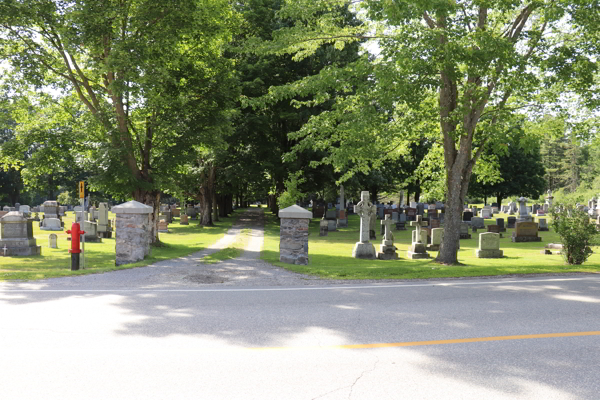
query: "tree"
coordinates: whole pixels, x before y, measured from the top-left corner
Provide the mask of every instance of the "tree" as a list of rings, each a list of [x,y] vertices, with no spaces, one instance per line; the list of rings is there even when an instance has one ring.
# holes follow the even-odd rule
[[[498,204],[510,196],[521,196],[533,198],[537,198],[546,190],[545,171],[538,144],[527,151],[522,148],[520,144],[523,132],[519,129],[516,137],[511,141],[503,145],[504,151],[496,156],[497,173],[493,175],[496,181],[490,183],[478,180],[477,172],[472,174],[468,192],[469,196],[495,197]],[[488,156],[494,156],[493,148],[489,147],[486,152]]]
[[[169,175],[190,155],[192,146],[200,142],[213,125],[228,124],[228,119],[224,115],[233,96],[230,62],[222,56],[223,44],[229,40],[235,21],[234,13],[226,0],[77,0],[69,2],[45,0],[10,0],[0,4],[0,54],[11,61],[15,72],[37,87],[52,84],[58,89],[73,90],[92,118],[88,118],[85,143],[90,169],[96,172],[92,185],[119,196],[127,195],[154,208],[152,218],[154,229],[152,237],[156,240],[161,187],[170,179]]]
[[[578,88],[592,85],[597,65],[591,54],[584,51],[590,48],[585,40],[572,40],[578,36],[587,38],[598,33],[597,18],[587,16],[596,0],[573,2],[479,1],[387,1],[365,0],[357,4],[356,9],[366,16],[365,25],[338,27],[337,7],[349,6],[346,1],[295,0],[286,2],[283,15],[301,20],[291,28],[281,28],[274,43],[265,44],[264,48],[277,54],[294,53],[297,60],[310,55],[323,44],[331,43],[339,48],[366,38],[377,39],[380,51],[376,63],[366,54],[350,66],[343,68],[330,67],[319,75],[285,87],[273,88],[263,101],[288,97],[292,94],[323,93],[332,87],[342,87],[352,94],[338,98],[330,113],[311,119],[295,137],[305,139],[309,146],[327,146],[342,136],[342,145],[333,150],[327,161],[342,165],[352,158],[359,168],[377,167],[377,160],[393,156],[399,139],[417,138],[422,131],[432,132],[428,122],[437,120],[445,170],[446,204],[445,234],[437,260],[444,264],[456,264],[462,209],[473,169],[489,141],[503,142],[508,118],[516,110],[539,102],[538,96],[546,81],[550,84],[574,80],[572,72],[577,71]],[[565,21],[570,16],[568,34],[563,34]]]

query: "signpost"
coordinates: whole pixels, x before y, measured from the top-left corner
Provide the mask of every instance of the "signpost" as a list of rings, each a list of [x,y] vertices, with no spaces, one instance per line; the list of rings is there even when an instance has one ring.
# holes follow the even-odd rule
[[[80,227],[81,225],[81,230],[84,230],[84,219],[85,211],[84,204],[85,192],[85,188],[84,181],[80,181],[79,184],[79,196],[82,209],[81,216],[81,220]],[[85,235],[82,235],[81,246],[81,261],[82,269],[85,269]]]

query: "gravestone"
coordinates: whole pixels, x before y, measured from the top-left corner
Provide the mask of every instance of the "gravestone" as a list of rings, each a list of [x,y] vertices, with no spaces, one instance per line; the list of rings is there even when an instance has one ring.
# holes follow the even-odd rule
[[[385,219],[381,221],[381,224],[384,228],[384,233],[381,245],[380,246],[380,250],[377,254],[377,258],[383,260],[389,260],[398,258],[396,251],[397,249],[393,243],[394,236],[391,230],[391,225],[394,223],[389,214],[385,215]]]
[[[333,232],[337,230],[337,219],[332,219],[334,220],[328,219],[327,218],[328,227],[328,231],[329,231]]]
[[[170,233],[168,229],[168,220],[166,219],[160,219],[158,225],[158,232],[161,233]]]
[[[172,216],[176,218],[180,218],[181,214],[181,212],[179,208],[172,207],[171,210]]]
[[[185,214],[181,214],[180,217],[180,225],[189,225],[188,218],[189,217]]]
[[[516,217],[510,217],[510,215],[507,219],[507,228],[510,229],[514,229],[515,227],[516,221]]]
[[[113,229],[112,224],[108,217],[108,204],[103,202],[99,203],[98,212],[97,226],[98,236],[104,238],[111,238]]]
[[[549,231],[548,225],[546,219],[544,218],[539,218],[538,221],[538,231]]]
[[[428,217],[430,220],[431,221],[433,219],[439,220],[439,216],[438,211],[437,209],[429,209],[428,212]]]
[[[471,222],[471,226],[476,229],[484,229],[485,227],[485,223],[483,218],[479,217],[472,217]]]
[[[18,210],[18,211],[22,213],[25,218],[27,218],[30,216],[31,212],[30,207],[27,205],[21,205]]]
[[[313,217],[313,213],[297,205],[296,204],[279,211],[280,225],[280,255],[279,260],[288,264],[305,265],[309,264],[308,249],[308,236],[309,222]]]
[[[473,216],[473,212],[471,211],[464,211],[463,214],[463,221],[468,222],[470,222],[472,220]]]
[[[168,224],[172,223],[172,214],[170,210],[171,209],[167,209],[161,212],[161,216],[162,216],[166,217],[164,218],[167,223]]]
[[[481,210],[481,218],[486,219],[488,219],[492,218],[492,213],[491,208],[485,207]]]
[[[428,242],[428,230],[424,227],[418,231],[421,231],[418,233],[416,229],[411,232],[411,242],[421,242],[425,244],[429,243]],[[416,235],[420,235],[419,239]]]
[[[396,225],[396,230],[399,231],[406,230],[405,224],[407,223],[405,222],[397,222]]]
[[[320,231],[319,235],[322,236],[327,236],[328,234],[328,221],[324,218],[323,217],[320,221]]]
[[[410,207],[405,209],[406,217],[406,221],[415,221],[416,219],[417,213],[417,209],[415,208]]]
[[[193,220],[196,219],[197,214],[196,209],[192,206],[194,205],[188,205],[186,209],[186,214],[189,218]]]
[[[529,208],[526,204],[527,199],[523,197],[519,197],[519,217],[516,222],[532,222],[532,218],[529,214]]]
[[[432,228],[431,231],[431,244],[427,246],[427,250],[432,251],[439,251],[440,246],[443,239],[444,232],[444,228]]]
[[[112,212],[116,214],[115,223],[115,244],[116,258],[115,263],[117,266],[136,262],[142,260],[149,255],[151,250],[150,245],[152,239],[153,227],[150,221],[150,214],[154,213],[152,207],[133,200],[113,207]]]
[[[48,236],[48,247],[51,248],[58,248],[57,243],[57,235],[53,233]]]
[[[483,233],[479,235],[479,248],[475,252],[476,258],[503,258],[503,250],[499,250],[499,243],[500,235],[497,233],[493,233],[489,232],[487,233]]]
[[[460,224],[460,239],[471,239],[471,234],[469,234],[469,224],[468,224],[464,222]]]
[[[45,201],[44,204],[44,217],[40,223],[40,229],[43,230],[61,231],[63,226],[61,218],[59,215],[59,203],[55,201]]]
[[[358,214],[360,218],[360,241],[355,244],[352,255],[355,258],[374,259],[376,256],[375,249],[372,243],[369,242],[370,238],[370,219],[373,218],[377,208],[369,201],[369,191],[361,191],[361,200],[358,204],[354,206],[354,213]]]
[[[538,224],[534,222],[517,222],[516,225],[515,230],[512,235],[512,242],[536,242],[541,241],[541,237],[538,236]]]
[[[317,206],[312,208],[312,213],[315,218],[321,218],[325,216],[325,211],[326,211],[324,206]]]
[[[85,240],[86,242],[95,243],[101,243],[102,241],[101,237],[98,236],[97,224],[96,222],[88,221],[84,221],[84,227],[85,235]]]
[[[505,223],[504,219],[502,218],[497,218],[496,221],[496,226],[497,224],[499,228],[499,232],[506,232]]]
[[[377,223],[377,218],[376,220],[377,213],[377,209],[375,205],[370,212],[369,227],[370,240],[375,240],[376,238],[376,231],[375,231]]]
[[[328,220],[334,220],[334,222],[337,218],[336,211],[335,209],[330,209],[325,212],[325,219]]]
[[[399,215],[397,211],[393,211],[395,212],[392,212],[392,219],[395,223],[398,222],[398,215]]]
[[[499,237],[502,238],[502,233],[500,233],[500,227],[497,225],[487,225],[487,232],[495,233],[499,234]]]
[[[0,251],[6,249],[3,255],[8,256],[18,256],[41,255],[41,246],[36,246],[36,240],[33,236],[33,230],[32,221],[27,219],[19,212],[9,212],[0,219]]]
[[[382,219],[384,218],[384,212],[385,210],[383,205],[378,205],[377,208],[377,218]]]
[[[339,212],[337,222],[337,226],[338,228],[347,227],[348,225],[346,213],[345,209],[340,209]]]
[[[440,220],[438,219],[431,219],[429,222],[429,227],[432,229],[436,228],[440,228],[441,224]]]
[[[419,214],[416,218],[416,221],[411,221],[410,225],[417,228],[413,231],[413,241],[411,246],[407,253],[408,258],[413,259],[424,259],[430,257],[426,250],[427,240],[427,236],[426,232],[422,230],[422,227],[425,226],[426,222],[423,222],[421,217]],[[425,235],[425,240],[423,240],[423,232]]]

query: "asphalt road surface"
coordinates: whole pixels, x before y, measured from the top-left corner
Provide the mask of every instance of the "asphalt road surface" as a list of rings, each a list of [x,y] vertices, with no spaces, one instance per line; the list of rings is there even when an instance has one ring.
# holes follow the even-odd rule
[[[84,276],[65,285],[63,280],[0,284],[0,399],[145,399],[579,399],[600,399],[600,275],[574,275],[560,277],[470,279],[399,283],[290,286],[156,285],[96,284]]]

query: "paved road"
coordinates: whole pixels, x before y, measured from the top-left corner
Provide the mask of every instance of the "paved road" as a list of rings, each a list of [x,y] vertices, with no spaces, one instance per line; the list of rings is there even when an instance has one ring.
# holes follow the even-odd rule
[[[401,399],[599,399],[600,390],[600,276],[582,276],[569,278],[473,280],[377,285],[343,286],[168,289],[31,289],[5,288],[0,291],[1,399]],[[439,344],[442,340],[592,331],[589,336],[538,338]],[[401,343],[430,341],[418,346]],[[376,347],[372,344],[387,344],[391,347]]]
[[[280,270],[257,260],[262,236],[260,213],[249,214],[214,249],[147,267],[104,274],[33,282],[0,284],[0,400],[25,399],[337,399],[600,399],[600,275],[579,275],[556,277],[477,279],[384,283],[349,282],[333,284]],[[200,257],[227,245],[242,228],[251,228],[252,241],[240,259],[217,265],[200,264]]]

